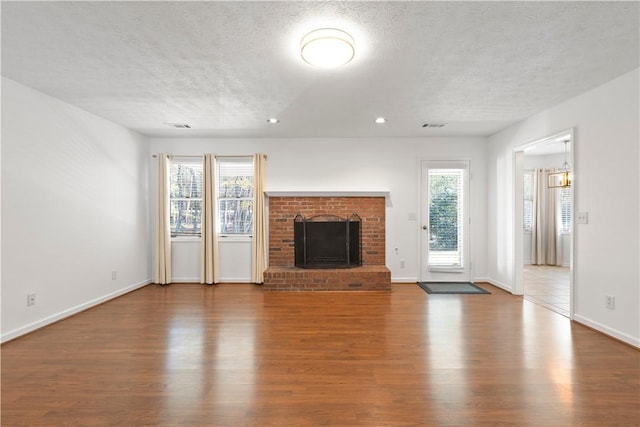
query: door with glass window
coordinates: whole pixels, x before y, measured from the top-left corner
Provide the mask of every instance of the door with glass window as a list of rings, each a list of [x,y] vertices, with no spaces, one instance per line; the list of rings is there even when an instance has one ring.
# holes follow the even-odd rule
[[[421,188],[422,200],[421,261],[421,281],[430,282],[467,282],[471,279],[469,253],[470,220],[469,213],[469,161],[423,161],[422,166],[422,183]]]

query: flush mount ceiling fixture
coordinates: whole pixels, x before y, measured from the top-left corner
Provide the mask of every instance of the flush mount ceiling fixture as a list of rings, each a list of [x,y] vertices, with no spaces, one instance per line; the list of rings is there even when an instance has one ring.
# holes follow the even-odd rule
[[[341,30],[333,28],[323,28],[312,31],[304,36],[301,41],[300,49],[303,60],[312,65],[324,68],[332,68],[347,64],[352,60],[355,54],[355,41],[351,35]]]

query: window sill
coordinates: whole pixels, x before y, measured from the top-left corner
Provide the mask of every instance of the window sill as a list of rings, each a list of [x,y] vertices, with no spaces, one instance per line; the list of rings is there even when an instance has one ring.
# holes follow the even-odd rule
[[[250,235],[219,235],[218,238],[218,242],[251,242],[252,240],[252,236]]]
[[[218,235],[218,243],[225,242],[252,242],[252,236],[248,235],[243,235],[239,236],[235,235]],[[178,243],[201,242],[201,237],[199,236],[177,236],[171,238],[171,243]]]
[[[199,236],[176,236],[171,238],[171,242],[199,242],[201,241],[201,237]]]

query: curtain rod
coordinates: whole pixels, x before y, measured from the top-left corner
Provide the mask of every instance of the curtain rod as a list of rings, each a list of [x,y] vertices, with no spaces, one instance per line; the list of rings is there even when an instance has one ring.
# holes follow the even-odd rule
[[[241,155],[215,155],[214,157],[218,158],[233,157],[253,157],[253,154],[243,154]],[[201,154],[195,155],[179,155],[172,154],[168,155],[169,158],[176,157],[202,157],[205,156]],[[159,154],[152,154],[151,158],[157,158]],[[267,155],[265,155],[265,159],[267,159]]]

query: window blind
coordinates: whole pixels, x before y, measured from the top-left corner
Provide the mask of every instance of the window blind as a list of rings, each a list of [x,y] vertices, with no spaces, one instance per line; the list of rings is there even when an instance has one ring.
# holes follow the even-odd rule
[[[170,226],[172,236],[187,235],[201,235],[202,197],[202,186],[203,168],[201,158],[177,158],[171,160],[170,169],[170,189],[169,193],[170,197]]]
[[[572,225],[572,213],[573,209],[572,192],[572,187],[565,187],[560,190],[560,207],[561,229],[561,233],[570,233]]]
[[[462,188],[464,171],[460,169],[431,169],[428,176],[429,182],[429,266],[448,267],[459,267],[463,265],[462,252],[463,220],[463,199]]]
[[[525,232],[531,232],[533,228],[534,196],[534,171],[524,171],[524,189],[523,224]]]
[[[244,235],[252,233],[253,225],[253,159],[249,157],[240,157],[236,158],[217,158],[217,169],[218,177],[217,181],[218,215],[218,231],[222,234],[237,234]]]

